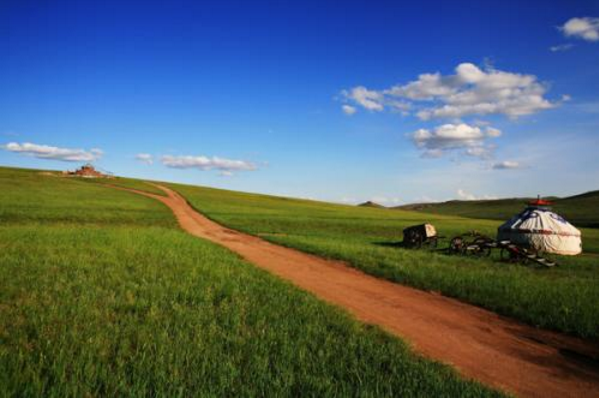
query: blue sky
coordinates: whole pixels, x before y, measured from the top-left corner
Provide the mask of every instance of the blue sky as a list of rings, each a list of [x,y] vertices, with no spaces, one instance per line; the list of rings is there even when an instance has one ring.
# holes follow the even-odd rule
[[[599,29],[599,2],[571,1],[439,1],[435,2],[311,1],[298,2],[226,1],[4,1],[0,5],[0,165],[72,170],[90,156],[97,165],[119,175],[181,182],[240,190],[352,203],[372,199],[391,205],[415,201],[535,195],[570,195],[599,188],[599,42],[594,35]]]

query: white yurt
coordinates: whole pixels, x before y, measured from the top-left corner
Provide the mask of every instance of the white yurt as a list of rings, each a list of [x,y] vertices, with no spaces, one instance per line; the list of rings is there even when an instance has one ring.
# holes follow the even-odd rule
[[[529,203],[527,208],[519,214],[513,217],[498,228],[498,241],[508,240],[514,243],[529,246],[543,252],[564,255],[576,255],[582,252],[581,232],[561,216],[553,212],[549,207],[550,202],[538,199]]]

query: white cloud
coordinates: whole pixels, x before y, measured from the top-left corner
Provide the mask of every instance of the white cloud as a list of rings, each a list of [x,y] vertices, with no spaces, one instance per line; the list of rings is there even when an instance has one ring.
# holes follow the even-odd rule
[[[221,172],[228,172],[230,173],[238,171],[253,171],[257,169],[257,166],[253,163],[241,160],[233,160],[217,157],[195,156],[176,156],[166,155],[161,157],[161,162],[166,166],[172,168],[185,169],[194,168],[202,170],[217,170]]]
[[[478,196],[477,196],[462,189],[458,189],[456,193],[457,193],[458,198],[462,200],[472,201],[477,200],[492,200],[497,199],[497,197],[488,195]]]
[[[459,155],[488,159],[492,158],[497,146],[489,141],[500,136],[502,131],[490,126],[485,117],[489,115],[502,115],[514,119],[556,107],[569,100],[569,96],[563,96],[561,100],[551,100],[545,97],[549,87],[534,75],[500,70],[487,63],[482,67],[469,63],[459,63],[452,74],[443,75],[439,72],[420,74],[416,80],[403,83],[381,90],[372,90],[362,86],[342,91],[345,104],[355,109],[362,107],[371,111],[399,111],[404,115],[413,115],[423,121],[442,119],[451,122],[434,128],[429,127],[417,130],[409,136],[422,151],[421,156],[427,158],[439,158],[450,152]]]
[[[488,126],[484,128],[463,123],[459,124],[447,124],[441,125],[431,130],[427,129],[420,129],[413,133],[411,137],[417,147],[423,150],[423,156],[436,158],[442,156],[445,152],[453,150],[463,150],[464,154],[482,158],[488,158],[494,147],[486,143],[486,139],[498,137],[501,133],[499,130]]]
[[[475,146],[469,147],[465,149],[464,154],[470,156],[485,159],[491,158],[495,149],[495,146],[490,145],[484,146],[480,145],[482,146]]]
[[[494,169],[500,170],[511,169],[518,169],[522,168],[522,166],[519,162],[506,160],[506,161],[497,162],[492,165],[493,170]]]
[[[593,41],[591,42],[599,41],[599,18],[589,17],[583,17],[579,18],[572,18],[566,22],[560,29],[566,37],[576,37],[588,41]]]
[[[357,104],[363,107],[368,110],[373,111],[381,111],[384,109],[383,102],[384,97],[383,94],[376,91],[369,90],[363,86],[359,86],[354,88],[349,91],[343,91],[342,93],[347,99],[351,99]]]
[[[570,43],[566,43],[568,44],[563,44],[552,46],[548,49],[553,52],[564,52],[569,50],[574,47],[574,45]]]
[[[384,94],[394,97],[401,97],[413,100],[431,100],[436,97],[446,96],[455,93],[457,88],[453,79],[441,76],[439,72],[434,74],[421,74],[416,82],[414,81],[402,86],[398,85],[384,91]]]
[[[345,104],[341,106],[343,111],[346,115],[353,115],[357,111],[356,107],[349,105]]]
[[[150,154],[144,153],[140,153],[135,156],[135,159],[139,161],[148,165],[154,164],[153,163],[153,156]]]
[[[77,149],[63,148],[45,145],[41,145],[27,142],[21,143],[11,142],[1,147],[5,150],[35,157],[41,159],[46,159],[70,162],[94,162],[101,158],[103,151],[99,149],[95,148],[88,151],[81,149]]]
[[[534,113],[557,106],[544,97],[547,90],[545,86],[537,80],[537,76],[501,71],[488,66],[484,70],[471,63],[461,63],[455,69],[455,74],[445,76],[438,73],[421,74],[417,80],[379,91],[370,90],[363,86],[359,86],[343,93],[346,99],[369,110],[380,111],[386,108],[395,109],[394,104],[401,104],[405,113],[415,105],[416,116],[423,120],[438,118],[458,118],[469,115],[478,115],[501,114],[514,118]]]
[[[491,127],[487,127],[486,130],[487,135],[490,137],[497,137],[501,136],[502,132],[498,129]]]

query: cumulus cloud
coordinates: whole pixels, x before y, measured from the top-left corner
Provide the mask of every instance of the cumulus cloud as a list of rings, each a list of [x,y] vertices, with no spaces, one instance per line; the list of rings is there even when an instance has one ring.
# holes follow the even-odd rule
[[[457,193],[458,198],[462,200],[472,201],[477,200],[492,200],[497,199],[497,197],[488,195],[478,196],[477,196],[462,189],[458,189],[456,193]]]
[[[153,162],[153,156],[150,154],[144,153],[140,153],[135,156],[135,159],[139,161],[148,165],[152,164]]]
[[[222,173],[225,172],[224,176],[230,176],[233,172],[244,171],[253,171],[257,169],[257,166],[251,162],[240,160],[234,160],[218,157],[196,156],[176,156],[166,155],[161,157],[162,164],[170,168],[185,169],[195,168],[201,170],[217,170]]]
[[[361,107],[374,112],[389,111],[394,112],[399,111],[404,115],[412,115],[423,121],[446,120],[450,122],[436,127],[425,127],[410,134],[410,138],[422,152],[422,158],[439,158],[450,152],[459,155],[488,159],[492,158],[496,147],[491,140],[500,136],[501,131],[489,125],[489,122],[482,120],[491,115],[502,115],[510,119],[515,119],[556,107],[568,100],[568,96],[555,100],[547,98],[548,86],[534,75],[500,70],[488,64],[481,67],[468,62],[458,64],[452,73],[444,75],[440,72],[420,74],[416,79],[383,89],[375,90],[360,86],[342,91],[344,105],[356,110]],[[566,45],[554,51],[565,51]]]
[[[439,97],[439,104],[422,110],[417,114],[420,119],[427,120],[433,118],[457,118],[467,115],[503,114],[511,118],[532,114],[541,110],[550,108],[554,105],[544,98],[546,88],[537,81],[535,76],[512,73],[495,70],[483,71],[473,64],[465,63],[459,65],[456,69],[456,74],[449,77],[446,84],[450,93]]]
[[[461,63],[455,69],[455,74],[443,75],[437,72],[421,74],[417,80],[379,91],[360,86],[342,92],[346,100],[372,111],[382,111],[386,108],[394,110],[400,103],[404,112],[414,108],[416,116],[422,120],[437,118],[458,118],[469,115],[478,115],[501,114],[514,118],[535,113],[542,110],[551,108],[556,105],[545,98],[547,88],[532,75],[501,71],[490,67],[482,69],[471,63]]]
[[[382,93],[376,91],[370,90],[363,86],[355,87],[348,91],[347,90],[342,92],[344,97],[351,100],[357,104],[370,111],[381,111],[384,109],[383,102],[384,97]]]
[[[488,138],[494,138],[501,135],[501,131],[489,126],[482,128],[478,126],[469,125],[465,123],[458,124],[446,124],[438,126],[432,130],[426,129],[420,129],[410,135],[417,147],[423,150],[423,156],[436,158],[444,155],[447,151],[456,150],[462,150],[464,154],[481,158],[488,158],[494,147],[486,142]]]
[[[469,156],[483,159],[487,159],[492,157],[495,149],[495,145],[482,145],[480,146],[475,146],[469,147],[464,150],[464,154]]]
[[[353,115],[357,111],[356,107],[349,105],[346,104],[342,105],[342,111],[347,115]]]
[[[566,37],[575,37],[592,42],[599,41],[599,18],[591,17],[582,17],[578,18],[572,18],[565,23],[560,29]]]
[[[41,145],[27,142],[21,143],[11,142],[1,147],[5,150],[30,156],[41,159],[46,159],[70,162],[94,162],[101,158],[103,154],[102,150],[95,148],[88,151],[81,149],[62,148],[53,146]]]
[[[486,133],[488,137],[497,137],[501,136],[502,132],[498,129],[491,127],[487,127],[486,129]]]
[[[394,97],[401,97],[413,100],[431,100],[437,97],[447,96],[455,93],[457,88],[452,77],[443,77],[440,73],[430,74],[428,73],[419,75],[418,80],[410,82],[404,85],[398,85],[383,91],[384,94]]]
[[[569,43],[565,44],[564,44],[552,46],[548,49],[553,52],[562,52],[567,51],[574,47],[574,45]]]
[[[492,165],[493,170],[494,169],[500,170],[513,169],[518,169],[522,168],[522,166],[519,162],[515,161],[506,160],[506,161],[497,162]]]

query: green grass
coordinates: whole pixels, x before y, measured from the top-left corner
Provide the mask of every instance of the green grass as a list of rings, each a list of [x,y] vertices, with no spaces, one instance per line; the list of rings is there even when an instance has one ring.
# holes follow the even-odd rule
[[[413,354],[404,343],[377,328],[358,323],[343,312],[245,262],[228,250],[180,232],[169,209],[153,199],[73,179],[42,176],[35,172],[0,168],[0,367],[0,396],[387,396],[493,396],[499,393],[458,377],[452,369]]]
[[[128,188],[159,195],[163,196],[167,195],[162,190],[148,182],[142,181],[140,180],[122,177],[115,177],[113,178],[74,178],[77,180],[82,181],[88,183],[92,183],[110,185],[126,188]]]
[[[523,198],[515,198],[511,199],[486,200],[468,201],[451,201],[440,203],[416,204],[401,206],[395,209],[414,210],[430,213],[459,216],[471,218],[483,219],[506,220],[521,211],[529,199]],[[554,199],[552,207],[555,211],[577,226],[599,228],[599,191],[595,191],[572,197]]]
[[[403,227],[427,221],[433,223],[441,234],[447,237],[439,246],[446,246],[448,238],[473,229],[494,236],[500,222],[404,211],[355,207],[234,192],[229,191],[173,184],[194,206],[216,221],[277,243],[326,257],[344,260],[353,266],[373,275],[426,290],[436,291],[523,321],[532,325],[564,332],[586,338],[599,338],[599,229],[583,229],[585,255],[574,257],[556,257],[561,266],[550,269],[541,269],[503,263],[496,258],[477,259],[399,248],[393,244],[401,240]]]
[[[167,208],[159,202],[137,197],[118,190],[108,190],[101,185],[88,184],[89,179],[67,178],[44,175],[36,171],[17,169],[0,168],[0,223],[5,224],[33,222],[37,223],[74,222],[81,224],[117,225],[168,226],[175,227],[176,223],[168,212]]]

